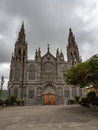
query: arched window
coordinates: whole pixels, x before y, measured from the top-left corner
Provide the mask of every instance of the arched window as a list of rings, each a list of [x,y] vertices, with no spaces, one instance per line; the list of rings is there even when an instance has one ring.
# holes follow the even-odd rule
[[[58,90],[60,97],[62,94],[62,88],[60,87],[59,86]]]
[[[14,81],[19,81],[20,76],[19,78],[20,69],[19,66],[15,66],[15,70],[14,77]]]
[[[65,97],[68,98],[69,96],[69,89],[67,89],[69,88],[65,89]]]
[[[21,50],[18,50],[19,57],[21,57]]]
[[[29,80],[35,80],[35,66],[34,65],[30,65],[29,68]]]
[[[82,97],[83,96],[82,89],[83,88],[79,88],[79,96]]]
[[[41,87],[37,88],[37,95],[40,95],[41,93],[41,88],[39,88]]]
[[[16,96],[17,98],[18,94],[18,88],[16,86],[14,89],[14,96]]]
[[[29,98],[34,98],[34,90],[31,86],[29,89]]]
[[[74,87],[72,87],[72,95],[73,97],[76,96],[76,88]]]
[[[26,87],[24,87],[23,90],[23,97],[26,97]]]

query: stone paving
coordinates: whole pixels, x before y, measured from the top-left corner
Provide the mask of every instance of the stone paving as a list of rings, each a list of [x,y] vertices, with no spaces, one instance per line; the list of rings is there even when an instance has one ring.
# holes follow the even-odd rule
[[[0,108],[0,130],[98,130],[98,110],[92,109],[94,108],[85,108],[78,105],[72,105],[74,106],[69,105],[65,107],[63,105],[61,106],[28,106],[14,107],[10,107]]]

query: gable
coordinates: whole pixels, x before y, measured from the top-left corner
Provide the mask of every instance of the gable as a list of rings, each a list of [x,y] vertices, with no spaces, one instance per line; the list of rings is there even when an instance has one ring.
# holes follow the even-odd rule
[[[42,58],[42,63],[48,62],[52,62],[55,63],[56,62],[56,58],[49,52],[45,54]]]

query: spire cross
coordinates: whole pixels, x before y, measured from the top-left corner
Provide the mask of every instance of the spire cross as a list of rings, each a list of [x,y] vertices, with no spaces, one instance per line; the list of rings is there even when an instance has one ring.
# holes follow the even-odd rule
[[[22,23],[22,26],[24,26],[24,20]]]

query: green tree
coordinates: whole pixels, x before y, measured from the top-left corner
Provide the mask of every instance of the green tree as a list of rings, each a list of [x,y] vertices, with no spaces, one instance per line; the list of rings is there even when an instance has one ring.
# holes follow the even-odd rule
[[[94,55],[93,57],[88,60],[89,65],[90,67],[89,72],[86,76],[86,79],[88,83],[92,85],[96,90],[98,86],[98,55]]]
[[[96,88],[97,88],[98,84],[98,55],[94,55],[94,56],[90,58],[90,59],[85,62],[83,62],[70,68],[65,75],[65,81],[69,84],[78,85],[82,86],[82,87],[91,85]]]

